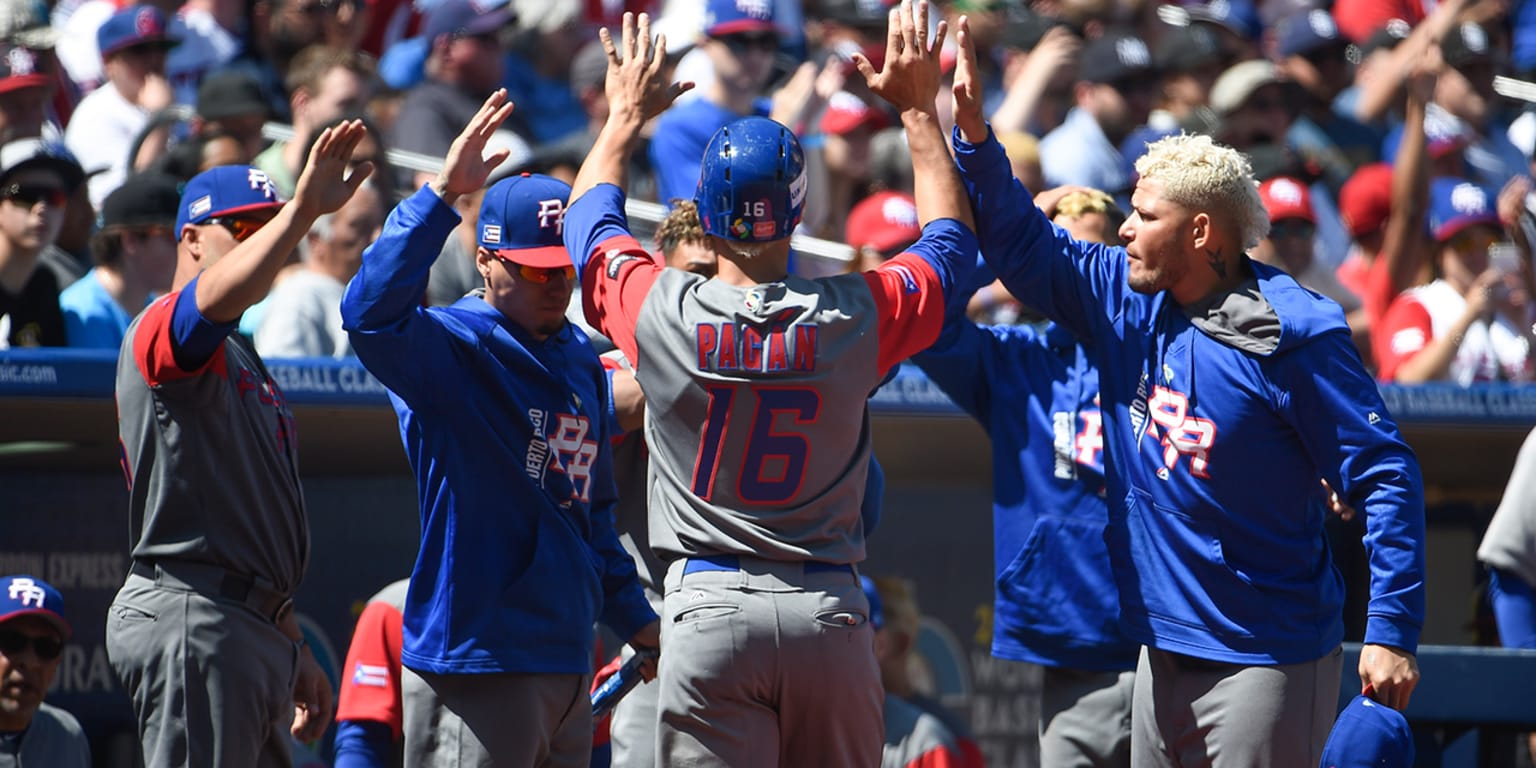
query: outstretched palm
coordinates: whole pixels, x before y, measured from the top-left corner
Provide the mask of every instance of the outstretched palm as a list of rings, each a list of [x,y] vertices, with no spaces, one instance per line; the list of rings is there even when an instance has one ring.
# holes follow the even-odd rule
[[[507,101],[505,89],[499,89],[489,96],[450,147],[437,183],[443,193],[456,196],[472,193],[484,186],[492,171],[508,158],[510,150],[503,148],[486,157],[484,153],[488,140],[511,113],[515,105]]]
[[[315,216],[333,212],[346,203],[374,168],[370,162],[359,163],[348,176],[347,171],[353,152],[368,132],[360,120],[351,120],[323,131],[311,149],[306,165],[297,182],[293,201],[297,208]]]
[[[649,14],[624,13],[620,39],[616,44],[607,28],[600,29],[599,35],[608,59],[605,87],[611,114],[644,122],[666,110],[681,93],[692,87],[692,83],[668,84],[662,77],[665,52],[665,35],[651,39]]]
[[[871,91],[902,111],[913,110],[933,112],[942,77],[940,56],[948,25],[941,20],[930,44],[929,37],[929,0],[919,0],[914,7],[910,0],[903,0],[902,4],[890,12],[886,55],[883,69],[877,72],[867,58],[860,54],[854,55],[856,65]]]

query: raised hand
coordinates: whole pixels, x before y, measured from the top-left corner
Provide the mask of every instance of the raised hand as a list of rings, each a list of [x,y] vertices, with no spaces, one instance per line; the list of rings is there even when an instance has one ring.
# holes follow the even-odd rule
[[[977,61],[974,42],[970,33],[967,17],[963,16],[958,20],[956,69],[952,89],[954,122],[966,141],[979,142],[985,138],[987,130],[983,109],[984,94]]]
[[[942,78],[940,55],[947,30],[947,22],[940,21],[931,44],[928,38],[929,18],[929,0],[918,0],[915,7],[910,0],[903,0],[901,5],[891,10],[888,22],[887,50],[883,69],[877,72],[870,61],[860,53],[853,54],[854,62],[870,90],[902,111],[916,110],[932,114],[936,111],[935,103]]]
[[[488,97],[451,145],[438,176],[431,185],[434,190],[448,204],[459,196],[471,193],[484,186],[492,171],[508,158],[510,149],[499,149],[487,157],[484,152],[488,140],[511,113],[515,105],[508,101],[505,89],[499,89]]]
[[[368,131],[360,120],[351,120],[324,130],[311,149],[306,165],[296,184],[295,194],[291,203],[300,212],[311,219],[338,209],[348,201],[374,168],[371,162],[359,163],[347,174],[353,153]]]
[[[620,41],[616,44],[607,28],[600,29],[599,35],[608,59],[605,89],[610,111],[609,121],[624,120],[637,128],[669,107],[679,95],[693,87],[692,82],[667,84],[661,76],[665,55],[665,35],[659,35],[653,40],[651,36],[649,15],[626,12],[623,17]]]

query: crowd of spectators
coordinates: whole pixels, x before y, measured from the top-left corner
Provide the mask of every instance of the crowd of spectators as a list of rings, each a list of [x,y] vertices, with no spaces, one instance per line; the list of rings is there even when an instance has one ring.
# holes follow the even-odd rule
[[[265,356],[349,356],[335,306],[393,203],[434,173],[390,166],[387,148],[437,160],[488,93],[505,86],[517,108],[491,148],[511,151],[500,173],[539,172],[570,179],[605,118],[604,57],[595,32],[629,10],[656,15],[676,77],[698,86],[656,121],[630,169],[634,197],[666,203],[693,197],[702,147],[717,128],[742,115],[767,115],[796,130],[808,152],[810,198],[801,233],[853,246],[851,263],[800,254],[795,271],[814,276],[877,263],[913,238],[912,177],[900,127],[852,74],[852,53],[881,58],[890,0],[563,0],[166,0],[131,6],[117,0],[4,0],[0,2],[0,346],[117,347],[129,319],[170,285],[166,259],[178,236],[161,206],[171,185],[217,164],[252,163],[289,194],[313,136],[346,117],[365,117],[371,138],[358,154],[380,168],[349,207],[319,221],[270,296],[241,321]],[[1536,127],[1528,78],[1536,68],[1536,5],[1497,0],[1215,0],[1206,4],[1098,0],[953,0],[941,4],[946,16],[969,15],[979,49],[988,118],[1031,192],[1065,185],[1099,189],[1126,209],[1136,160],[1150,141],[1177,132],[1204,133],[1247,153],[1262,184],[1272,232],[1253,253],[1342,305],[1361,355],[1385,383],[1531,381],[1533,365],[1530,174]],[[451,237],[432,275],[428,301],[447,304],[476,287],[467,239]],[[1031,316],[995,284],[972,300],[977,319],[1027,321]],[[268,142],[261,129],[268,121],[292,125],[292,138]],[[458,207],[471,234],[478,203],[471,196]]]

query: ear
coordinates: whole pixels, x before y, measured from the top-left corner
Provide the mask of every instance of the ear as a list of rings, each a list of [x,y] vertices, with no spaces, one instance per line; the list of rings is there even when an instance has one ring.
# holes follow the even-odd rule
[[[1192,246],[1199,251],[1213,244],[1215,233],[1210,215],[1205,212],[1198,212],[1191,218],[1189,229]]]
[[[486,249],[481,247],[476,250],[476,262],[477,270],[485,280],[489,280],[492,269],[497,258]]]
[[[184,242],[186,251],[195,262],[201,262],[203,247],[201,243],[200,230],[194,225],[188,224],[184,225],[180,235],[180,240]]]

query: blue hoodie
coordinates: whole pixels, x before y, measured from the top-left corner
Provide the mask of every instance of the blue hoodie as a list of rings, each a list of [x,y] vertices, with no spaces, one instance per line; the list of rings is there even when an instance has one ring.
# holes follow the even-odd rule
[[[467,297],[446,308],[421,308],[431,265],[460,217],[425,186],[390,213],[380,238],[365,251],[362,267],[347,287],[340,309],[359,360],[389,389],[407,456],[416,474],[420,500],[422,540],[403,611],[403,662],[409,668],[442,674],[503,672],[577,674],[591,672],[595,620],[602,621],[625,639],[656,618],[643,595],[632,560],[624,552],[613,529],[614,491],[609,433],[607,376],[584,334],[569,324],[543,342],[534,339],[479,297]]]
[[[1125,249],[1076,242],[1035,208],[1028,192],[1009,175],[1008,160],[994,137],[972,146],[956,132],[957,160],[974,206],[984,255],[1012,293],[1091,344],[1099,368],[1110,512],[1106,538],[1121,599],[1123,628],[1132,639],[1166,651],[1239,664],[1289,664],[1316,660],[1342,642],[1343,581],[1333,566],[1323,533],[1325,511],[1312,502],[1320,476],[1365,515],[1371,574],[1365,642],[1416,651],[1424,614],[1424,519],[1422,482],[1417,464],[1355,352],[1340,309],[1275,269],[1254,262],[1245,265],[1257,278],[1209,307],[1180,308],[1166,292],[1145,296],[1129,289]]]
[[[944,327],[934,345],[912,359],[952,400],[984,427],[992,441],[995,576],[992,654],[999,658],[1078,670],[1121,671],[1135,668],[1140,644],[1127,639],[1118,627],[1119,603],[1103,536],[1107,521],[1097,372],[1085,351],[1066,330],[1053,324],[1040,332],[1028,326],[980,326],[966,319],[963,299],[947,305]]]

